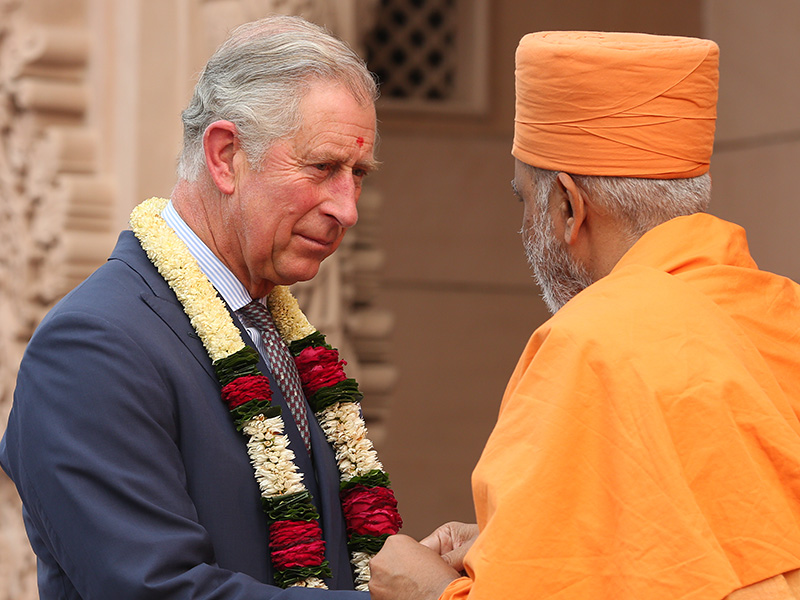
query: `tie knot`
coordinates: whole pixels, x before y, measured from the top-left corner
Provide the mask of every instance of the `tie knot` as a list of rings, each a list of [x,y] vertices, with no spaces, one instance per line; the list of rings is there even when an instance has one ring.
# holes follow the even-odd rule
[[[260,329],[273,329],[273,322],[269,310],[258,300],[253,300],[238,311],[249,321],[251,325],[258,327]]]

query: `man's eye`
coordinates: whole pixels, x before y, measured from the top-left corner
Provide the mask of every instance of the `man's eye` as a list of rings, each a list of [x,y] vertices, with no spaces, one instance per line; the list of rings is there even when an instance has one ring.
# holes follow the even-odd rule
[[[366,169],[362,169],[356,168],[357,169],[353,169],[353,175],[358,178],[362,178],[366,177],[368,173]]]
[[[324,171],[329,169],[330,165],[326,163],[322,163],[318,164],[313,165],[317,170]]]

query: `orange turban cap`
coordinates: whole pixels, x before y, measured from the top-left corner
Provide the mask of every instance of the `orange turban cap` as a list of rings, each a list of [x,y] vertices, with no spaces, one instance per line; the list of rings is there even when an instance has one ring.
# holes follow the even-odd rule
[[[513,155],[525,163],[548,170],[561,170],[572,174],[653,178],[663,179],[692,177],[708,172],[713,145],[716,111],[719,48],[714,42],[702,39],[629,33],[576,32],[540,32],[523,36],[516,53],[516,111]]]

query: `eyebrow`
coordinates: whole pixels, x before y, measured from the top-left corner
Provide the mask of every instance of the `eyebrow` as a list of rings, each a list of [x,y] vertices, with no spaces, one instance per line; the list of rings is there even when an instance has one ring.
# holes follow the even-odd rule
[[[357,162],[354,166],[358,168],[362,169],[370,173],[375,171],[379,168],[381,163],[373,158],[366,161],[361,161]]]
[[[517,187],[515,179],[512,179],[510,183],[513,193],[516,197],[521,199],[522,197]]]
[[[336,156],[333,154],[321,153],[308,156],[306,159],[307,164],[328,163],[348,164],[350,158],[344,158],[341,156]],[[367,173],[371,173],[377,170],[381,164],[378,160],[372,158],[365,160],[360,160],[353,164],[353,168],[365,170]]]

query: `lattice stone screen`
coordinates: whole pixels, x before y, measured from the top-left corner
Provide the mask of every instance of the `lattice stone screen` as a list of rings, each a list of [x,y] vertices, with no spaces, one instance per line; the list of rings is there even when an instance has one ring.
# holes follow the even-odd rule
[[[387,109],[403,109],[462,112],[477,112],[485,109],[488,12],[486,0],[380,0],[375,25],[365,38],[366,56],[369,67],[379,78],[381,85],[382,106]]]
[[[456,68],[457,17],[454,7],[456,0],[383,0],[376,27],[369,36],[367,61],[380,80],[384,97],[399,98],[418,98],[432,101],[449,99],[453,97]]]

